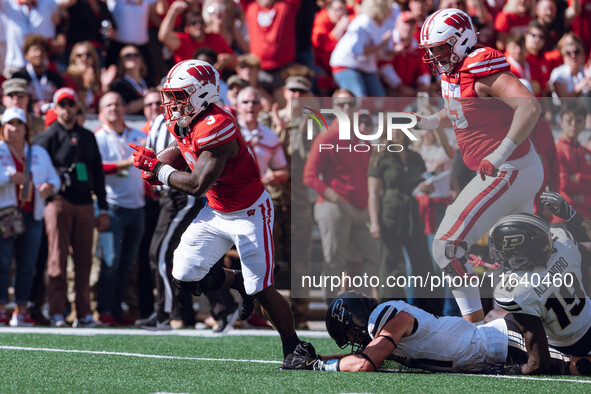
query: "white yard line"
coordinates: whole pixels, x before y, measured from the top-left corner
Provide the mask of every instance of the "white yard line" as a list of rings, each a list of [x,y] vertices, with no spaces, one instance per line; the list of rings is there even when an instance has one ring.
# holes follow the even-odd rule
[[[210,361],[233,362],[243,362],[269,364],[281,364],[281,361],[263,360],[226,359],[224,358],[209,358],[187,357],[159,355],[155,355],[136,353],[118,352],[98,351],[67,349],[41,348],[10,346],[0,346],[0,350],[23,351],[50,352],[77,354],[110,355],[115,356],[121,356],[145,358],[181,360],[196,361]],[[561,378],[546,378],[523,376],[486,375],[483,374],[456,374],[468,377],[480,377],[506,379],[522,380],[543,381],[571,383],[591,384],[591,380],[573,380]],[[406,373],[402,370],[390,370],[393,372]],[[79,329],[75,331],[81,331]]]
[[[200,337],[212,337],[237,336],[255,336],[278,337],[278,333],[274,330],[240,329],[232,330],[225,334],[217,334],[210,330],[197,330],[189,329],[162,331],[152,331],[140,329],[124,328],[62,328],[40,327],[0,327],[0,334],[8,334],[12,333],[27,334],[77,335],[80,336],[105,335],[154,335]],[[315,338],[331,338],[326,331],[298,331],[298,335],[302,337]]]
[[[106,355],[123,356],[145,358],[167,359],[180,360],[205,361],[220,361],[241,362],[258,363],[281,364],[281,361],[259,360],[224,359],[212,358],[204,358],[186,357],[174,356],[156,355],[120,352],[98,351],[81,350],[65,349],[43,348],[22,347],[16,346],[0,346],[0,350],[34,351],[43,352],[75,353],[82,354]]]

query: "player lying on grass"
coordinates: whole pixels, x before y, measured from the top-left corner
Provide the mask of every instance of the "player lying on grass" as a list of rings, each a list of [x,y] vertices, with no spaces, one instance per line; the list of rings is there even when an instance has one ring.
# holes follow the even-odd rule
[[[499,306],[505,310],[496,312],[495,318],[503,315],[508,312],[513,313],[517,321],[528,325],[528,329],[537,330],[536,326],[545,329],[549,345],[563,353],[576,356],[586,356],[591,354],[591,300],[586,293],[583,286],[582,263],[589,262],[588,254],[591,249],[589,241],[591,234],[591,221],[578,214],[559,193],[546,192],[541,195],[541,202],[556,216],[565,220],[566,228],[550,228],[547,222],[541,218],[527,214],[508,215],[500,220],[491,230],[489,238],[490,255],[493,261],[501,265],[508,279],[495,288],[494,297]]]
[[[588,372],[589,360],[581,361],[553,350],[549,352],[543,331],[525,332],[510,314],[504,318],[495,320],[485,325],[477,326],[460,317],[437,317],[402,301],[390,301],[379,304],[376,300],[360,293],[351,291],[342,294],[333,300],[327,312],[326,323],[329,334],[341,348],[352,345],[352,354],[317,356],[312,345],[307,343],[300,344],[286,360],[295,369],[360,372],[375,372],[386,359],[394,360],[409,367],[441,372],[512,374],[541,374],[580,375]],[[549,358],[544,358],[543,354],[550,354]]]

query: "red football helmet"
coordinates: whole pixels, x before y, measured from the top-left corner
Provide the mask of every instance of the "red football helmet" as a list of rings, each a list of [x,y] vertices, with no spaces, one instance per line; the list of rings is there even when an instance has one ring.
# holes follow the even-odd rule
[[[210,104],[214,103],[219,101],[219,75],[217,71],[213,66],[206,62],[198,60],[186,60],[176,64],[168,73],[163,84],[161,93],[163,102],[162,106],[163,112],[167,122],[176,121],[180,127],[185,127],[189,126],[193,119]]]
[[[421,29],[420,36],[420,43],[419,47],[426,51],[423,61],[430,70],[433,75],[438,75],[453,72],[455,67],[468,53],[470,49],[476,45],[477,39],[477,35],[470,16],[463,11],[457,9],[451,8],[437,11],[427,18]]]

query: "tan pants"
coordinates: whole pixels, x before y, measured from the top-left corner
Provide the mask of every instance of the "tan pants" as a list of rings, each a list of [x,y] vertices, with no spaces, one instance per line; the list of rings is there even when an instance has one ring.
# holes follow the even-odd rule
[[[74,261],[76,304],[77,316],[82,317],[91,313],[89,280],[92,260],[92,250],[94,219],[94,210],[92,205],[75,205],[68,202],[59,195],[46,205],[44,215],[48,244],[48,259],[47,264],[48,278],[48,299],[50,315],[64,314],[67,297],[66,270],[67,257],[71,246]]]

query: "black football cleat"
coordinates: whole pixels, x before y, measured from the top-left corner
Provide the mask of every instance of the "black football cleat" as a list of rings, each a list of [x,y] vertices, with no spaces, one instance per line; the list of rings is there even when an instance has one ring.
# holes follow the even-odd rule
[[[240,307],[239,318],[240,320],[245,321],[249,319],[252,315],[254,310],[255,300],[254,296],[243,294],[242,297],[242,302]]]

